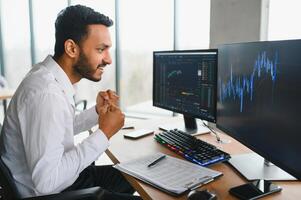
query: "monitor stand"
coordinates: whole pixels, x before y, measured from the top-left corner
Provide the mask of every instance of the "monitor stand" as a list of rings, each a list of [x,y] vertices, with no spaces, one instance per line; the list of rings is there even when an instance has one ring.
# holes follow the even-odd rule
[[[277,180],[296,180],[296,178],[269,162],[267,162],[264,158],[259,155],[255,153],[248,153],[250,154],[231,155],[231,159],[228,162],[237,170],[248,180],[254,180],[261,179],[274,181]]]
[[[192,135],[197,135],[210,133],[210,130],[206,127],[202,125],[197,124],[196,119],[192,117],[186,115],[182,115],[184,116],[184,124],[183,121],[175,123],[161,125],[160,124],[159,129],[166,131],[167,130],[177,129],[188,133]]]

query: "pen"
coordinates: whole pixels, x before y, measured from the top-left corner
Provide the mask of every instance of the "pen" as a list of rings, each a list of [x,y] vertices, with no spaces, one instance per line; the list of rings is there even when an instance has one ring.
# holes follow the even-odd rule
[[[149,164],[147,167],[149,167],[153,166],[162,160],[166,157],[166,155],[162,155],[162,156],[158,158]]]
[[[133,126],[125,126],[121,128],[122,130],[135,129],[135,127]]]

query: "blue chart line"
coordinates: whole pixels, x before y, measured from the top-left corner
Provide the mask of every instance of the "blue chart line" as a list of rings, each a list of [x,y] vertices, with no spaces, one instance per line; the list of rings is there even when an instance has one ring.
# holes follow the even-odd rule
[[[240,103],[240,112],[242,112],[243,108],[244,96],[248,96],[251,102],[253,100],[254,92],[254,78],[259,78],[264,75],[270,76],[274,87],[276,79],[277,73],[278,53],[275,53],[274,61],[267,57],[266,51],[258,54],[257,59],[256,59],[253,67],[253,71],[250,75],[244,76],[239,76],[233,77],[232,68],[231,64],[231,75],[230,79],[224,85],[219,79],[220,89],[220,97],[222,104],[225,99],[230,98],[234,100],[239,99]]]

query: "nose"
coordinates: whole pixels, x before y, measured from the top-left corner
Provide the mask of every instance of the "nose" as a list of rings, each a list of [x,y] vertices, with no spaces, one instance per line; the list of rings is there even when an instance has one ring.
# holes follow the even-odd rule
[[[112,62],[111,56],[109,50],[107,50],[109,49],[105,50],[104,54],[105,52],[103,60],[106,64],[111,64]]]

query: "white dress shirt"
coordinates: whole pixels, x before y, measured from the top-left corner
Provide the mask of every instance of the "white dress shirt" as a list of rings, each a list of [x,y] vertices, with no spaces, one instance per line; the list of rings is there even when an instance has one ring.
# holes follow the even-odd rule
[[[11,171],[19,192],[24,197],[55,193],[59,192],[73,184],[78,177],[81,171],[98,158],[107,148],[109,144],[108,140],[102,131],[98,129],[81,143],[75,146],[74,143],[74,135],[81,132],[89,129],[98,123],[98,116],[94,107],[93,107],[75,116],[74,101],[73,97],[75,93],[73,86],[65,73],[59,65],[55,62],[50,55],[43,62],[36,65],[32,69],[27,75],[18,88],[10,103],[4,122],[1,135],[1,155],[4,162]]]

